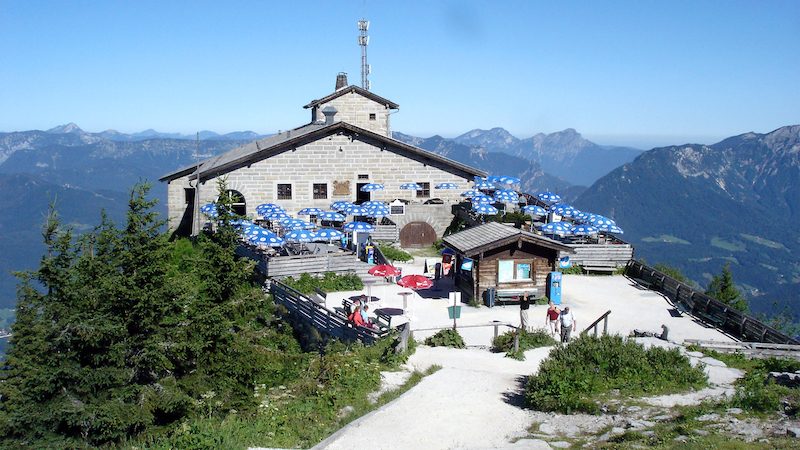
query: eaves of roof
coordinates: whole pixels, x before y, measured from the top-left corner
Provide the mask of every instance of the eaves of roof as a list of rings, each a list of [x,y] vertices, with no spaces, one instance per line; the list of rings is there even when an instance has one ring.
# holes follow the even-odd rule
[[[307,109],[326,103],[340,96],[350,93],[357,93],[367,98],[385,106],[390,109],[399,109],[399,105],[375,94],[369,91],[354,85],[350,85],[335,92],[321,99],[315,100],[303,107]]]
[[[467,229],[443,238],[444,244],[467,257],[471,257],[493,249],[507,245],[514,242],[527,242],[547,248],[568,253],[575,253],[572,248],[554,240],[496,222],[488,222],[488,223]]]

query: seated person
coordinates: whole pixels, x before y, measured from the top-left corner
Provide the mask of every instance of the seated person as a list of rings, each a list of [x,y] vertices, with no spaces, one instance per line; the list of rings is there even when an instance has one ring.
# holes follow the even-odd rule
[[[354,324],[370,328],[372,324],[365,322],[361,314],[361,310],[362,312],[361,306],[356,306],[353,312],[348,319]]]

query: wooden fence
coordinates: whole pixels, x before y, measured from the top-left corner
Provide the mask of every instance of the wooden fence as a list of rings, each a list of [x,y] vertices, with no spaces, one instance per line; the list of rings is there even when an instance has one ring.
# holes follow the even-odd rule
[[[621,240],[615,239],[609,243],[601,244],[566,244],[576,252],[568,255],[572,265],[591,266],[597,265],[612,264],[620,268],[626,266],[627,262],[633,258],[634,249],[632,245]]]
[[[729,306],[655,269],[632,259],[627,263],[626,274],[636,280],[640,280],[645,285],[664,294],[678,309],[688,313],[705,323],[717,327],[733,336],[745,341],[781,344],[800,345],[800,342],[744,313]]]
[[[351,324],[344,315],[328,309],[323,305],[313,302],[310,298],[296,290],[276,280],[269,280],[269,291],[273,296],[275,302],[282,305],[301,320],[311,325],[322,333],[334,338],[350,342],[358,341],[367,344],[372,344],[377,340],[388,335],[387,331],[375,330]]]
[[[276,277],[295,276],[303,273],[316,274],[322,274],[330,272],[337,273],[356,273],[361,263],[352,252],[342,251],[331,253],[323,253],[306,255],[274,256],[266,258],[256,254],[253,250],[246,246],[239,246],[236,251],[238,255],[254,260],[257,264],[257,269],[267,277]]]

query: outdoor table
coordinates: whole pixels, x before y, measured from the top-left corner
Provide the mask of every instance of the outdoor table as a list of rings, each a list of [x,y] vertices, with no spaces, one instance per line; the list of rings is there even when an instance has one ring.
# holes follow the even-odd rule
[[[408,305],[407,304],[407,300],[408,296],[412,295],[414,293],[410,292],[400,292],[399,295],[403,297],[403,308],[404,310],[407,309]]]
[[[375,313],[379,313],[384,314],[391,316],[397,316],[402,315],[404,314],[404,310],[400,308],[392,308],[388,307],[386,308],[380,308],[375,310]]]
[[[378,297],[374,296],[365,296],[366,301],[369,302],[376,302],[380,300]],[[361,295],[357,295],[355,296],[351,296],[349,299],[352,301],[359,300],[361,299]]]

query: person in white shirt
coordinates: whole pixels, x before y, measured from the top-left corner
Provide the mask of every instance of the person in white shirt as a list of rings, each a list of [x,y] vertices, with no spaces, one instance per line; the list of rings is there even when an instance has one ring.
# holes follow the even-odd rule
[[[568,343],[571,337],[571,333],[576,325],[576,321],[574,316],[569,307],[565,307],[563,311],[560,314],[561,336],[561,343]]]

